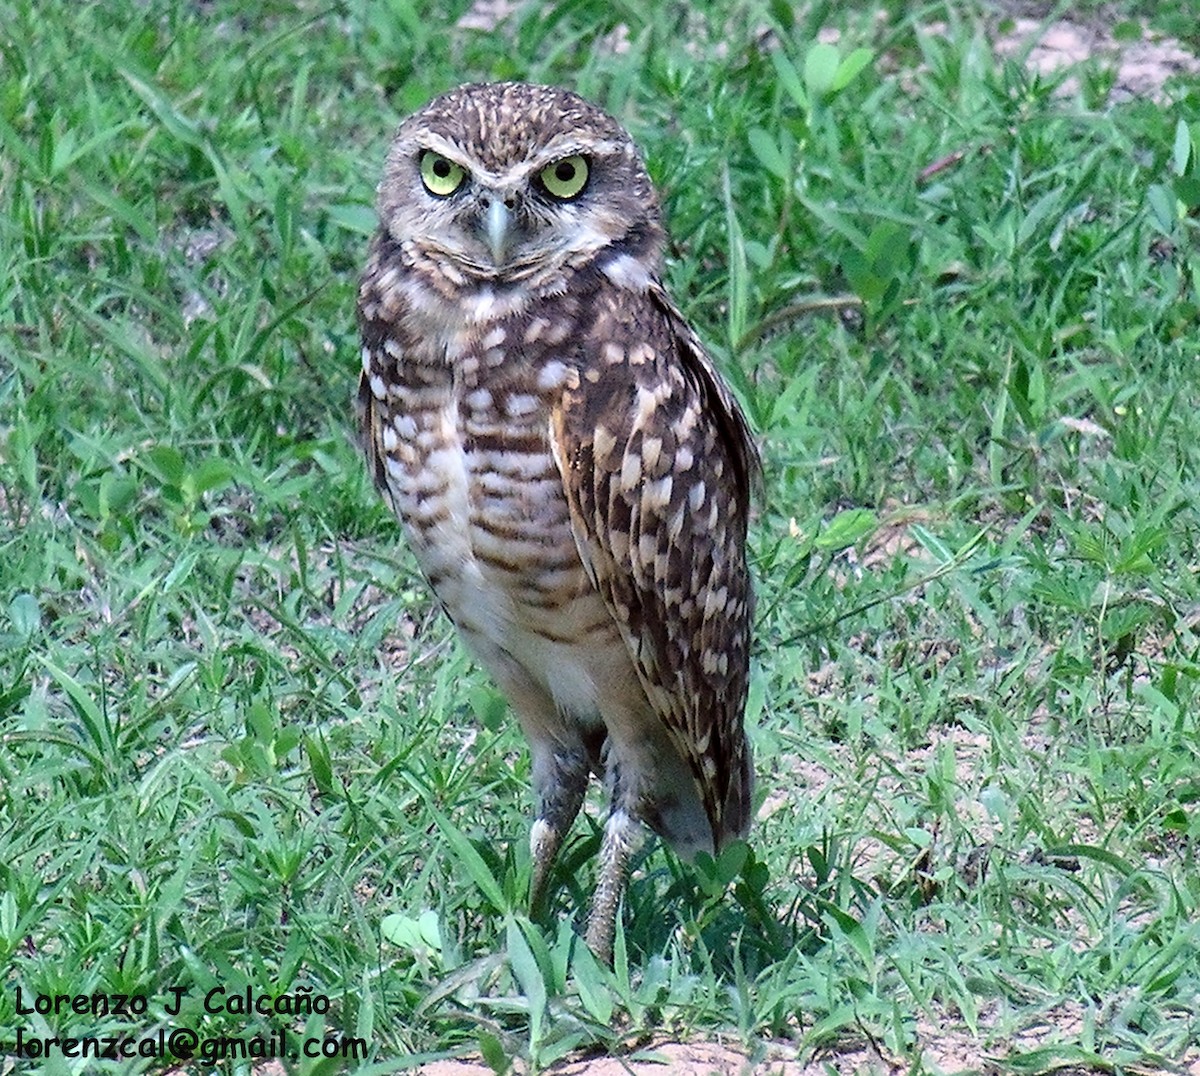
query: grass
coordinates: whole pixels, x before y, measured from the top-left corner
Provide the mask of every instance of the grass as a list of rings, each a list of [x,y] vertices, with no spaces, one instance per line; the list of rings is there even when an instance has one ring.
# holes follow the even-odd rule
[[[333,1052],[360,1039],[377,1073],[459,1050],[544,1066],[579,1049],[633,1052],[656,1038],[732,1036],[755,1059],[781,1041],[806,1060],[869,1045],[916,1072],[953,1039],[974,1069],[1145,1071],[1193,1056],[1200,1029],[1200,774],[1197,501],[1200,455],[1200,79],[1177,78],[1163,102],[1104,103],[1112,75],[1090,68],[1074,96],[992,54],[971,5],[862,4],[849,11],[725,0],[704,10],[580,1],[522,8],[491,34],[405,4],[64,4],[0,3],[0,1039],[193,1028],[202,1036],[304,1033]],[[760,598],[750,718],[763,807],[751,843],[693,870],[651,844],[629,889],[615,970],[596,967],[571,921],[586,904],[597,825],[580,824],[565,853],[559,899],[543,923],[525,917],[530,762],[502,703],[437,614],[352,445],[350,401],[358,361],[352,303],[382,157],[398,117],[460,80],[509,77],[572,84],[622,117],[645,150],[672,224],[669,283],[741,392],[766,448],[766,493],[751,537]],[[330,999],[327,1013],[206,1012],[205,993],[217,989]],[[40,994],[144,995],[144,1014],[19,1013]],[[55,1048],[37,1062],[44,1072],[162,1072],[162,1059],[72,1061]],[[337,1070],[331,1057],[288,1062],[300,1074]],[[813,47],[823,25],[841,29],[838,44]]]

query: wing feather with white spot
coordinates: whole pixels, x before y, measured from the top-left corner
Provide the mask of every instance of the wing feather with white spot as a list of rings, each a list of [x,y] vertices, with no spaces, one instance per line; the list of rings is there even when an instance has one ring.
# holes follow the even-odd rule
[[[588,572],[622,632],[651,705],[694,774],[712,827],[715,848],[748,828],[752,777],[742,721],[747,691],[752,596],[744,548],[752,489],[758,477],[759,457],[742,411],[697,339],[656,281],[643,291],[622,290],[609,317],[601,310],[591,333],[585,334],[578,385],[568,387],[551,422],[555,456],[563,476],[577,545]]]
[[[360,282],[357,310],[362,349],[362,369],[355,403],[359,437],[375,485],[392,504],[392,495],[387,472],[387,452],[383,440],[390,416],[386,414],[387,385],[397,379],[397,366],[402,356],[401,349],[395,338],[395,327],[399,318],[398,289],[385,287],[388,259],[395,256],[386,237],[380,236],[373,242],[367,265]]]

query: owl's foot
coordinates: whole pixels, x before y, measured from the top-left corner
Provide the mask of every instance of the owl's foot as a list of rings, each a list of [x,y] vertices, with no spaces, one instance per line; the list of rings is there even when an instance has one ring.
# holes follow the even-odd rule
[[[592,905],[586,938],[587,944],[597,959],[608,965],[612,964],[616,917],[625,883],[630,858],[642,841],[642,825],[622,808],[615,808],[606,823],[600,851],[600,874]]]
[[[529,896],[530,916],[535,919],[539,917],[543,909],[554,864],[563,839],[563,833],[540,817],[533,824],[530,833],[530,847],[533,864]]]

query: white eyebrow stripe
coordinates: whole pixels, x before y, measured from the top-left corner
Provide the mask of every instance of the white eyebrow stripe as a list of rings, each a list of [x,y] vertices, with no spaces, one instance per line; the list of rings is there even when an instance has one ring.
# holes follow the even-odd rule
[[[483,168],[472,156],[467,148],[449,139],[428,131],[419,141],[423,150],[430,150],[446,157],[466,170],[472,181],[487,187],[501,187],[523,182],[552,163],[577,155],[593,158],[619,153],[623,148],[622,142],[607,140],[583,144],[574,134],[560,136],[541,148],[536,155],[503,171],[493,171]]]

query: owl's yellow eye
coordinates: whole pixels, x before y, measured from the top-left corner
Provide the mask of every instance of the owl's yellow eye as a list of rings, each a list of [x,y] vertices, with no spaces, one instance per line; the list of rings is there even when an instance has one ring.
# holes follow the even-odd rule
[[[425,150],[420,157],[420,172],[423,183],[429,193],[439,197],[446,197],[454,193],[462,184],[467,175],[464,168],[435,151]]]
[[[572,155],[556,162],[543,169],[539,175],[540,182],[548,193],[556,199],[570,200],[578,196],[586,186],[589,175],[588,161],[582,155]]]

